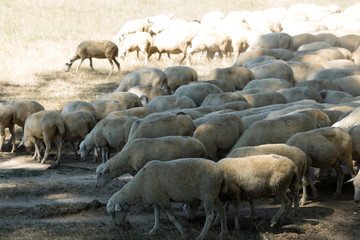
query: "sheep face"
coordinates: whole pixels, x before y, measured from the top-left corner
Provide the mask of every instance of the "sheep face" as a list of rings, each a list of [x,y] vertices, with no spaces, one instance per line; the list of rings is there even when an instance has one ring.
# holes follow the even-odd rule
[[[65,62],[65,70],[67,73],[70,69],[72,65],[72,62],[69,58],[69,60]]]
[[[125,208],[125,207],[122,208],[119,203],[116,203],[115,206],[114,210],[111,213],[112,218],[114,222],[117,226],[124,226],[125,224],[125,222],[128,212]]]
[[[98,189],[103,187],[112,180],[109,176],[109,168],[105,166],[101,165],[99,165],[96,171],[97,175],[96,188]]]
[[[84,142],[83,140],[80,144],[79,149],[79,150],[81,154],[81,159],[87,159],[85,158],[89,155],[90,149],[86,147],[85,143]]]

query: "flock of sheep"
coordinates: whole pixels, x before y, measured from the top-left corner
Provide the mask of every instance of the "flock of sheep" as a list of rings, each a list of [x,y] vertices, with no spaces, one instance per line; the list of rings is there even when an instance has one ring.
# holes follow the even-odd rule
[[[313,199],[318,198],[318,190],[312,182],[311,168],[319,168],[318,176],[335,169],[337,177],[337,186],[333,198],[340,196],[344,179],[343,164],[352,178],[348,181],[354,183],[354,201],[360,201],[360,173],[356,174],[353,162],[360,164],[360,65],[360,36],[355,32],[339,36],[329,32],[315,32],[319,30],[338,30],[327,28],[314,29],[316,20],[323,28],[328,23],[335,24],[332,17],[350,19],[349,13],[360,8],[359,3],[342,12],[336,7],[321,7],[316,5],[296,5],[286,10],[294,15],[281,18],[282,9],[272,9],[277,12],[271,23],[265,17],[270,10],[263,11],[258,21],[247,12],[232,13],[225,17],[198,22],[174,21],[168,16],[168,21],[150,18],[142,21],[128,21],[117,35],[121,40],[120,50],[110,41],[98,42],[90,41],[81,43],[66,63],[67,71],[75,60],[80,59],[90,58],[90,65],[92,69],[91,57],[108,58],[113,68],[113,62],[121,69],[115,57],[134,50],[143,51],[148,58],[154,52],[172,54],[181,52],[186,57],[198,51],[207,51],[211,57],[215,51],[225,56],[228,49],[232,49],[235,56],[234,64],[230,67],[213,69],[203,81],[199,79],[196,70],[189,66],[172,66],[163,70],[156,68],[144,68],[126,75],[114,92],[102,95],[90,102],[80,101],[68,102],[61,111],[47,110],[38,102],[26,100],[10,101],[0,105],[0,151],[5,139],[5,128],[10,128],[12,152],[16,150],[15,124],[25,130],[21,142],[29,151],[35,146],[34,158],[44,163],[47,159],[54,140],[57,147],[56,163],[60,164],[63,141],[69,141],[74,149],[74,154],[78,158],[78,149],[84,159],[92,153],[95,163],[101,154],[102,163],[96,169],[97,178],[96,187],[101,188],[114,179],[126,173],[133,175],[132,180],[110,198],[106,208],[116,224],[123,225],[131,206],[137,204],[155,205],[155,222],[149,234],[154,234],[159,228],[160,209],[164,210],[182,235],[185,231],[175,217],[170,202],[183,203],[187,218],[193,218],[201,204],[207,217],[198,239],[203,239],[214,221],[221,224],[220,239],[228,234],[227,213],[223,203],[234,205],[235,212],[234,232],[240,231],[238,212],[240,200],[249,200],[252,219],[255,215],[253,200],[267,196],[272,192],[280,200],[281,206],[272,218],[271,227],[290,218],[292,207],[294,215],[308,201],[307,186],[310,185]],[[184,34],[182,27],[197,30],[193,25],[206,25],[208,31],[226,30],[238,24],[229,24],[230,19],[234,19],[243,28],[260,28],[251,43],[240,49],[235,46],[234,34],[226,47],[216,41],[217,47],[201,47],[190,34]],[[160,43],[161,34],[174,37],[181,36],[191,39],[185,47],[174,48],[164,49]],[[147,48],[125,48],[129,38],[138,33],[148,33],[151,43]],[[150,24],[151,28],[128,29],[136,23]],[[45,145],[45,154],[41,157],[41,145]],[[204,32],[206,43],[213,42]],[[302,28],[313,30],[297,34]],[[300,200],[299,181],[302,185],[302,195]],[[298,19],[306,19],[309,23],[299,23]],[[237,18],[247,16],[246,21]],[[115,149],[115,156],[109,153]],[[306,11],[298,10],[306,6]]]

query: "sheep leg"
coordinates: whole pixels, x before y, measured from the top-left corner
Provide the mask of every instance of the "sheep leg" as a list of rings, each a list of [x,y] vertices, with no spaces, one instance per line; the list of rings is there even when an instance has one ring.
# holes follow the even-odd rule
[[[0,151],[2,151],[3,144],[5,140],[6,135],[5,134],[5,128],[3,129],[1,129],[0,138]]]
[[[278,193],[278,197],[281,203],[281,206],[277,212],[276,212],[271,221],[271,227],[274,227],[278,221],[279,218],[284,214],[286,209],[289,204],[291,204],[289,199],[288,199],[286,195],[286,191],[284,191],[279,194]]]
[[[94,68],[93,67],[92,58],[89,58],[90,64],[90,66],[93,72],[95,72]]]
[[[105,163],[107,161],[106,152],[107,151],[106,146],[102,146],[101,148],[102,158],[102,162]]]
[[[74,154],[76,159],[79,159],[79,155],[76,147],[75,146],[75,142],[74,141],[70,141],[70,145],[71,145],[74,151]]]
[[[120,63],[116,60],[115,55],[112,60],[114,61],[118,69],[119,74],[120,72]]]
[[[62,136],[60,135],[58,135],[56,140],[57,150],[57,155],[56,164],[59,165],[60,160],[62,152]],[[74,148],[75,150],[75,147]]]
[[[125,56],[124,63],[124,67],[126,65],[129,53],[129,51],[127,51]]]
[[[308,161],[307,166],[308,164],[305,174],[305,176],[312,190],[313,197],[314,199],[318,199],[318,191],[316,187],[314,186],[313,182],[310,177],[310,169],[311,163],[310,161],[310,165]]]
[[[41,157],[39,147],[36,141],[36,139],[33,143],[35,147],[35,151],[33,157],[34,161],[35,160],[37,159],[40,163],[41,160]]]
[[[354,178],[356,175],[353,164],[352,154],[348,155],[348,156],[344,158],[342,162],[344,163],[348,170],[351,176],[351,178]]]
[[[77,74],[80,67],[84,60],[83,58],[82,58],[79,65],[78,66],[76,70],[76,72]],[[92,68],[91,57],[90,59],[90,65]]]
[[[48,140],[50,139],[44,139],[46,148],[45,149],[44,157],[42,158],[41,163],[44,164],[47,159],[48,155],[50,154],[51,146],[51,141]]]
[[[221,202],[220,201],[218,197],[217,196],[214,202],[214,206],[217,212],[217,215],[220,216],[221,230],[221,234],[220,232],[219,238],[222,239],[228,234],[227,222],[227,218],[225,209]]]
[[[150,230],[149,235],[153,235],[154,234],[158,231],[159,227],[160,210],[160,207],[157,205],[155,205],[154,210],[154,215],[155,219],[153,228]]]
[[[185,235],[185,231],[183,229],[181,225],[176,219],[174,216],[173,211],[170,205],[167,207],[162,206],[163,210],[167,213],[168,219],[173,223],[183,236]]]
[[[247,200],[249,201],[251,211],[250,218],[252,222],[256,217],[256,215],[254,207],[253,200],[251,199]]]
[[[147,65],[147,61],[149,57],[148,53],[146,52],[144,52],[145,56],[144,63],[144,65]]]
[[[109,73],[108,76],[111,76],[114,68],[114,64],[112,60],[110,59],[108,59],[110,64],[111,64],[111,68]]]
[[[344,177],[344,173],[342,169],[341,168],[339,161],[337,161],[333,166],[337,174],[337,187],[336,191],[333,195],[333,199],[335,199],[341,194],[343,181]]]
[[[206,216],[206,220],[203,228],[200,234],[196,239],[196,240],[200,240],[204,239],[209,229],[214,218],[214,215],[213,204],[207,201],[203,201],[204,209]],[[224,220],[224,212],[221,213],[219,212],[222,216],[220,216],[221,224],[223,228]]]
[[[11,152],[13,153],[15,151],[16,147],[15,142],[16,144],[16,136],[14,128],[15,128],[13,124],[12,126],[9,127],[9,131],[11,134],[11,139],[10,139],[12,143],[12,148]],[[2,146],[0,143],[0,147]],[[1,152],[1,147],[0,150]]]

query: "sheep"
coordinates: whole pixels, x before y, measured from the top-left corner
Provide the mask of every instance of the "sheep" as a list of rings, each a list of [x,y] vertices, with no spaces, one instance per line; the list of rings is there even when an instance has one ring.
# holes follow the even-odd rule
[[[96,118],[96,110],[93,104],[91,104],[91,103],[79,100],[75,101],[71,101],[67,102],[63,108],[62,107],[61,114],[63,115],[71,112],[78,111],[86,111],[90,113]]]
[[[287,81],[291,84],[293,85],[295,83],[294,74],[291,68],[285,61],[279,60],[269,60],[271,61],[266,61],[252,67],[250,70],[253,74],[255,79],[274,78],[279,78]]]
[[[134,19],[136,20],[132,20],[126,21],[120,30],[116,35],[116,41],[121,41],[119,40],[123,39],[129,34],[137,32],[149,32],[150,24],[150,22],[146,19]]]
[[[328,69],[321,69],[315,72],[315,73],[316,74],[310,75],[305,79],[304,80],[323,79],[333,80],[336,79],[344,77],[346,77],[354,75],[359,75],[360,73],[360,67],[358,66],[353,66],[344,68]]]
[[[35,101],[29,100],[10,100],[12,101],[7,101],[8,104],[15,108],[16,112],[17,112],[16,123],[17,126],[24,128],[24,126],[27,116],[28,116],[33,113],[40,111],[45,110],[44,106],[39,103]]]
[[[298,171],[298,176],[302,178],[302,183],[303,193],[302,197],[300,201],[300,206],[304,206],[306,202],[307,197],[307,193],[306,188],[310,183],[313,192],[316,192],[317,190],[313,184],[310,177],[310,172],[307,171],[307,160],[306,155],[303,151],[296,147],[294,147],[284,144],[267,144],[263,145],[242,147],[237,148],[230,152],[225,158],[237,158],[258,155],[262,155],[275,154],[287,157],[294,162],[297,167]],[[294,214],[296,214],[297,208],[297,202],[295,205]]]
[[[315,80],[301,81],[299,82],[294,86],[299,87],[310,87],[314,89],[319,92],[323,91],[321,90],[327,91],[325,90],[333,91],[331,90],[338,91],[339,89],[339,87],[330,80],[324,79],[313,79]],[[321,93],[320,94],[321,96]]]
[[[357,124],[360,120],[360,107],[358,107],[351,111],[351,112],[349,115],[343,118],[332,125],[334,127],[339,127],[347,131],[353,126]]]
[[[197,82],[199,83],[189,85],[185,85],[181,86],[175,91],[174,95],[177,96],[186,96],[192,99],[198,108],[202,103],[206,96],[212,93],[222,93],[222,90],[218,87],[213,84],[208,83],[204,82]]]
[[[170,89],[168,85],[168,81],[167,76],[163,71],[157,68],[144,68],[128,74],[124,77],[119,86],[115,91],[125,92],[127,91],[132,87],[137,86],[158,87],[162,88],[168,92],[166,93],[170,93]]]
[[[315,35],[314,35],[310,33],[301,33],[299,34],[293,35],[292,37],[294,48],[294,50],[298,50],[298,48],[302,45],[314,42],[318,40]]]
[[[170,221],[173,222],[182,235],[186,235],[179,222],[175,218],[171,206],[171,202],[190,203],[196,201],[202,201],[206,215],[206,220],[203,228],[197,240],[204,239],[209,229],[214,218],[214,208],[219,213],[221,221],[221,228],[220,239],[226,236],[228,232],[226,220],[226,212],[219,199],[218,194],[226,191],[227,187],[226,175],[219,165],[210,160],[199,158],[184,158],[165,162],[155,160],[148,163],[137,173],[133,179],[111,197],[108,202],[106,208],[108,214],[111,215],[115,223],[119,225],[123,225],[129,210],[132,205],[142,203],[146,205],[155,205],[154,213],[155,219],[154,227],[149,232],[150,235],[156,233],[159,228],[159,222],[160,208],[166,212]]]
[[[146,107],[158,112],[164,111],[172,109],[193,108],[197,107],[196,106],[193,100],[186,96],[180,96],[171,95],[167,96],[159,96],[152,98],[146,106]]]
[[[23,144],[26,148],[29,153],[33,145],[35,145],[35,153],[33,158],[38,160],[39,162],[44,163],[46,161],[51,149],[51,143],[56,139],[57,149],[57,155],[56,162],[55,166],[58,166],[60,163],[62,144],[62,137],[65,132],[65,124],[63,119],[61,115],[57,111],[49,110],[41,110],[43,111],[36,112],[28,116],[26,119],[24,127],[24,134],[22,142],[19,146]],[[39,139],[43,139],[45,146],[45,153],[42,159],[41,158],[38,143]]]
[[[185,66],[171,66],[164,69],[164,73],[167,75],[168,79],[168,84],[172,92],[175,92],[178,87],[189,84],[191,82],[197,82],[198,80],[198,75],[195,69]]]
[[[285,80],[277,78],[267,78],[263,79],[255,79],[246,84],[244,88],[243,87],[244,92],[246,90],[257,88],[261,89],[263,91],[276,91],[281,89],[292,88],[292,84]]]
[[[276,60],[276,58],[272,56],[262,55],[263,56],[258,56],[245,61],[242,65],[242,67],[249,69],[252,68],[252,67],[257,65],[266,61],[272,60]]]
[[[302,80],[306,75],[309,71],[322,69],[324,68],[321,64],[317,63],[304,62],[292,61],[287,61],[288,64],[291,68],[293,72],[295,81],[296,84],[305,82],[307,81],[302,81]]]
[[[137,107],[142,107],[143,105],[141,101],[141,98],[137,96],[137,95],[130,92],[111,92],[113,93],[103,94],[98,97],[99,100],[111,100],[118,101],[126,105],[126,109]]]
[[[191,56],[195,53],[206,51],[209,52],[219,52],[220,55],[223,56],[228,48],[231,47],[231,40],[229,36],[222,30],[218,29],[214,28],[216,29],[211,29],[201,30],[191,41],[191,45],[187,48],[187,52],[190,62],[190,56]],[[200,53],[198,62],[199,62],[201,55]]]
[[[124,110],[114,111],[107,115],[106,119],[112,119],[123,116],[134,116],[139,118],[143,118],[155,112],[154,110],[148,108],[142,107],[136,107],[134,108],[126,109]]]
[[[255,122],[248,127],[244,132],[230,151],[238,147],[249,146],[253,146],[272,143],[285,143],[290,137],[296,133],[314,129],[319,127],[318,123],[313,119],[306,115],[301,113],[295,113],[288,115],[279,117],[269,120],[260,120]],[[281,131],[278,130],[281,129]]]
[[[309,51],[322,49],[327,48],[331,48],[332,46],[332,45],[326,42],[322,41],[316,41],[314,42],[313,42],[301,45],[297,50],[298,51]]]
[[[119,58],[121,58],[125,56],[124,65],[125,66],[127,62],[128,56],[130,52],[136,51],[138,60],[139,60],[139,52],[142,52],[145,57],[144,62],[145,66],[149,57],[149,53],[153,40],[151,36],[148,32],[137,32],[129,34],[128,34],[121,43],[121,46],[119,50]]]
[[[99,121],[106,118],[111,112],[116,111],[128,109],[125,103],[119,101],[113,100],[102,100],[96,99],[98,100],[91,100],[90,102],[94,107],[96,111],[96,120]]]
[[[170,14],[159,14],[155,16],[149,17],[146,18],[146,19],[150,24],[149,32],[153,35],[157,35],[159,34],[169,27],[170,25],[173,20],[172,20],[175,15],[174,13]]]
[[[121,176],[124,174],[128,173],[135,176],[145,164],[152,160],[168,161],[183,158],[207,158],[207,154],[205,146],[200,141],[195,138],[187,136],[163,136],[165,137],[153,138],[139,138],[130,143],[129,145],[106,162],[98,166],[96,170],[97,177],[96,188],[102,188],[108,184],[111,180]]]
[[[344,163],[352,177],[355,177],[352,160],[352,140],[350,135],[343,129],[336,127],[325,127],[321,128],[297,133],[290,137],[286,143],[288,145],[297,147],[306,153],[308,160],[308,168],[312,167],[319,168],[325,168],[334,167],[337,174],[337,185],[336,192],[332,195],[335,200],[341,193],[344,174],[340,166],[340,161]],[[316,191],[314,195],[315,200],[318,197]]]
[[[134,86],[129,89],[128,92],[137,95],[141,100],[142,105],[144,106],[153,98],[157,96],[165,96],[170,94],[165,90],[163,88],[155,87],[138,86]]]
[[[359,201],[360,203],[360,170],[357,175],[355,176],[357,177],[354,177],[347,181],[347,183],[352,182],[353,182],[354,188],[354,201],[358,203]]]
[[[299,101],[305,99],[311,99],[316,101],[320,103],[322,102],[322,98],[319,93],[315,90],[311,88],[307,87],[294,87],[292,88],[281,89],[277,91],[277,92],[281,94],[285,97],[287,102],[294,102]]]
[[[346,67],[355,66],[355,63],[353,61],[346,59],[335,59],[337,60],[332,60],[320,63],[325,69],[334,68],[342,68]]]
[[[0,104],[0,153],[2,150],[3,146],[6,136],[5,132],[5,128],[8,128],[11,135],[12,148],[10,152],[14,152],[16,148],[15,144],[16,140],[15,127],[17,115],[16,109],[10,105],[6,104]]]
[[[360,80],[360,74],[358,75],[343,77],[335,79],[332,80],[334,84],[336,84],[339,88],[339,90],[350,94],[354,96],[359,96],[360,94],[360,86],[359,88]]]
[[[220,88],[223,92],[234,92],[236,90],[234,85],[230,82],[226,80],[220,79],[214,79],[212,80],[205,80],[200,82],[203,82],[213,84]]]
[[[339,46],[347,49],[351,52],[355,51],[360,45],[360,36],[357,34],[349,34],[338,37],[338,42]]]
[[[108,147],[113,147],[118,153],[122,148],[127,143],[130,129],[132,125],[138,118],[133,116],[123,116],[118,118],[110,119],[104,119],[98,122],[88,135],[87,134],[84,140],[80,143],[79,150],[81,153],[81,158],[85,159],[89,154],[90,151],[95,147],[100,148],[102,155],[102,162],[107,162],[109,153],[108,151]],[[96,162],[96,158],[94,154],[94,162]]]
[[[250,41],[248,50],[251,50],[257,48],[268,48],[266,49],[280,48],[292,50],[294,50],[294,45],[292,39],[292,37],[288,34],[284,32],[277,32],[275,33],[269,33],[260,35],[251,42]]]
[[[251,219],[255,218],[254,213],[253,200],[259,198],[268,196],[270,193],[274,193],[281,203],[281,208],[273,215],[271,222],[272,227],[276,225],[280,217],[286,216],[289,214],[292,204],[287,195],[287,190],[291,189],[291,198],[296,199],[298,194],[297,188],[299,179],[297,166],[287,157],[272,154],[270,155],[261,155],[238,158],[227,158],[221,159],[218,163],[224,170],[227,177],[229,186],[227,193],[220,193],[220,198],[225,197],[229,198],[234,206],[235,212],[234,221],[235,219],[235,232],[239,232],[240,229],[238,216],[239,202],[243,199],[249,200],[251,208]]]
[[[280,57],[274,50],[270,49],[261,48],[257,48],[255,49],[247,50],[246,52],[240,53],[240,54],[236,59],[232,66],[235,67],[241,67],[247,61],[256,57],[267,55],[265,56],[271,56],[277,59],[281,58]]]
[[[262,92],[250,94],[241,94],[241,92],[239,92],[246,100],[250,105],[252,107],[258,107],[275,104],[283,104],[287,103],[287,101],[285,97],[281,94],[276,92]]]
[[[118,55],[118,48],[116,44],[110,41],[106,40],[99,41],[91,40],[87,40],[89,41],[84,41],[79,44],[74,52],[70,55],[68,59],[65,63],[65,69],[68,73],[74,61],[81,59],[81,61],[76,70],[76,74],[77,73],[81,65],[86,58],[89,58],[92,71],[95,71],[92,62],[92,58],[101,58],[99,59],[107,58],[111,65],[111,69],[108,75],[110,76],[113,72],[114,64],[115,63],[120,73],[120,65],[116,59]]]
[[[352,95],[342,91],[332,90],[320,90],[319,93],[323,100],[321,101],[324,103],[338,104],[345,98],[351,98],[352,96]]]
[[[167,114],[162,116],[149,118],[151,115],[143,119],[136,120],[132,125],[130,130],[128,139],[127,144],[123,147],[126,147],[134,140],[138,138],[153,138],[158,137],[175,135],[182,136],[193,136],[194,131],[195,127],[193,120],[187,115],[182,113],[175,114]]]
[[[84,140],[87,134],[93,129],[96,124],[96,120],[92,114],[86,111],[73,111],[75,112],[70,112],[62,115],[65,125],[65,132],[63,136],[63,140],[68,141],[70,141],[71,145],[73,148],[76,158],[78,158],[78,154],[77,149],[75,146],[74,141],[79,140]]]
[[[240,90],[244,88],[247,84],[255,78],[252,72],[248,69],[240,67],[229,67],[227,68],[217,68],[213,69],[207,77],[207,79],[221,79],[226,80],[232,83],[234,86],[236,90]]]
[[[232,147],[237,141],[243,132],[244,131],[244,127],[241,119],[234,115],[219,115],[219,118],[213,118],[197,126],[194,132],[193,137],[197,139],[205,145],[208,154],[208,158],[215,161],[219,159],[219,155],[226,154]]]
[[[360,168],[360,134],[359,136],[360,125],[356,124],[349,129],[348,132],[352,139],[352,156],[354,161],[356,161],[358,171]]]
[[[236,101],[240,101],[247,102],[246,98],[243,96],[239,94],[232,92],[227,92],[223,93],[214,93],[207,95],[201,104],[201,106],[218,106],[227,103]]]

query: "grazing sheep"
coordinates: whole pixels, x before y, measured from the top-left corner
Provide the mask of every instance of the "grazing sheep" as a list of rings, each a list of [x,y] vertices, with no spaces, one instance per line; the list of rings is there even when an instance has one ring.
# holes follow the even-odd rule
[[[146,106],[146,107],[158,112],[164,111],[172,109],[193,108],[197,107],[191,98],[184,96],[180,96],[170,95],[168,96],[159,96],[152,98]]]
[[[155,112],[151,109],[143,107],[136,107],[134,108],[126,109],[124,110],[114,111],[109,114],[106,118],[107,119],[112,119],[123,116],[134,116],[139,118],[143,118]]]
[[[106,118],[111,112],[116,111],[128,109],[125,103],[119,101],[113,100],[102,100],[96,99],[98,100],[93,100],[89,102],[94,106],[94,107],[96,111],[96,120],[99,121]]]
[[[269,60],[271,61],[266,61],[252,67],[250,70],[253,74],[255,79],[275,78],[279,78],[287,81],[291,84],[293,85],[295,83],[294,74],[291,68],[285,61],[279,60]]]
[[[15,127],[17,115],[15,108],[10,105],[4,104],[0,104],[0,151],[1,153],[2,149],[6,136],[5,132],[5,128],[8,128],[11,135],[12,148],[10,152],[14,152],[16,148],[15,144],[16,140]]]
[[[158,87],[162,88],[168,92],[166,93],[170,93],[170,89],[168,85],[168,81],[167,76],[163,71],[157,68],[145,68],[132,72],[126,75],[121,82],[119,86],[115,91],[125,92],[127,91],[132,87],[137,86],[154,87]]]
[[[292,88],[281,89],[277,91],[277,92],[281,94],[285,97],[287,102],[296,102],[305,99],[311,99],[316,101],[320,103],[322,102],[322,98],[318,92],[312,88],[306,87],[294,87]]]
[[[128,92],[137,95],[141,100],[142,105],[145,106],[153,98],[157,96],[165,96],[170,94],[165,90],[163,88],[155,87],[138,86],[134,86],[129,89]]]
[[[208,158],[212,160],[216,161],[221,158],[220,156],[227,154],[228,152],[233,146],[237,141],[243,132],[244,131],[244,127],[241,119],[234,115],[219,115],[218,119],[213,117],[207,121],[197,126],[194,132],[193,137],[197,139],[205,145],[208,154]]]
[[[343,183],[344,173],[340,166],[340,162],[344,163],[352,177],[355,177],[352,160],[352,140],[350,135],[343,129],[336,127],[325,127],[321,128],[297,133],[290,137],[286,143],[288,145],[297,147],[306,153],[308,160],[308,168],[313,167],[326,169],[332,167],[334,168],[337,174],[337,187],[336,191],[333,195],[334,199],[340,195]],[[318,197],[316,192],[313,194],[316,199]]]
[[[149,231],[150,236],[158,231],[159,227],[160,208],[166,212],[170,221],[175,225],[182,235],[186,235],[179,222],[175,219],[171,205],[171,202],[189,203],[196,201],[202,201],[205,210],[206,220],[200,235],[195,239],[200,240],[204,239],[209,229],[214,218],[214,209],[219,213],[221,222],[221,227],[220,240],[227,235],[226,212],[219,199],[218,194],[227,190],[227,186],[226,175],[219,165],[210,160],[199,158],[184,158],[176,160],[164,162],[155,160],[148,163],[135,175],[133,179],[111,197],[108,202],[106,208],[107,212],[111,215],[115,223],[119,225],[124,225],[129,209],[133,205],[141,203],[149,206],[155,204],[154,215],[155,213],[155,220],[154,227]]]
[[[357,177],[354,177],[347,181],[347,183],[349,182],[353,182],[354,188],[354,201],[358,203],[359,201],[360,203],[360,170],[357,175],[355,176]]]
[[[321,101],[324,103],[339,104],[342,100],[346,98],[350,98],[353,97],[352,95],[342,91],[332,90],[320,90],[319,93],[323,100]]]
[[[108,148],[109,147],[115,148],[117,152],[121,151],[124,145],[127,143],[130,129],[132,125],[138,118],[133,116],[125,116],[112,119],[104,119],[98,122],[88,135],[87,134],[84,140],[80,143],[79,150],[81,153],[81,158],[85,159],[93,148],[96,147],[100,149],[102,154],[102,162],[107,162],[109,153]],[[96,159],[94,155],[94,162],[96,162]]]
[[[189,84],[191,82],[197,82],[198,80],[198,75],[195,69],[185,66],[172,66],[164,69],[164,73],[167,75],[168,79],[168,84],[172,92],[175,92],[178,87]]]
[[[339,127],[347,131],[353,126],[357,124],[360,120],[360,107],[358,107],[353,110],[352,110],[350,114],[343,118],[339,120],[331,126],[335,127]]]
[[[310,172],[307,171],[307,160],[306,155],[303,151],[296,147],[294,147],[284,144],[266,144],[264,145],[244,147],[240,147],[235,149],[226,156],[228,158],[236,158],[252,156],[257,155],[262,155],[275,154],[287,157],[294,162],[297,167],[298,171],[299,178],[302,177],[302,181],[303,193],[302,197],[300,201],[300,206],[303,206],[306,202],[307,197],[307,193],[306,189],[309,183],[313,191],[317,191],[312,182],[310,176]],[[296,204],[295,202],[295,214],[297,210]]]
[[[204,82],[198,82],[198,83],[187,85],[180,86],[175,92],[174,95],[177,96],[186,96],[193,100],[197,107],[201,106],[201,105],[203,101],[209,94],[214,93],[222,93],[222,90],[218,87],[213,84],[208,83]]]
[[[70,141],[71,145],[73,148],[76,158],[78,158],[78,154],[77,149],[74,142],[77,140],[84,140],[87,134],[93,129],[96,124],[96,120],[92,114],[86,111],[73,111],[75,112],[70,112],[62,115],[65,125],[65,132],[63,136],[63,140],[68,141]]]
[[[338,86],[331,81],[332,80],[322,79],[315,79],[313,80],[301,81],[296,84],[296,87],[310,87],[314,89],[319,92],[323,90],[333,90],[337,91],[339,90]]]
[[[107,58],[111,65],[111,69],[109,73],[109,77],[112,74],[114,66],[113,61],[118,68],[119,73],[120,71],[120,65],[115,58],[118,56],[118,48],[116,44],[110,41],[105,40],[99,41],[90,40],[88,41],[84,41],[79,44],[74,52],[70,55],[68,59],[65,63],[65,71],[69,71],[74,61],[81,59],[81,61],[76,70],[76,74],[77,73],[81,65],[86,58],[89,58],[92,71],[95,71],[92,62],[92,58],[101,58],[99,59]]]
[[[293,51],[294,50],[294,46],[292,38],[290,35],[284,32],[277,32],[275,33],[269,33],[260,35],[251,42],[250,41],[248,50],[259,48],[271,49],[278,48],[288,49]]]
[[[301,33],[293,36],[292,37],[294,48],[294,50],[298,50],[299,47],[303,45],[317,41],[319,40],[313,34],[309,33]]]
[[[292,88],[292,84],[285,80],[277,78],[266,78],[264,79],[255,79],[246,84],[246,86],[242,89],[244,90],[255,89],[257,88],[262,90],[263,91],[276,91],[282,89],[288,88]]]
[[[96,118],[96,110],[93,104],[92,104],[88,102],[78,100],[76,101],[71,101],[66,103],[61,112],[62,115],[72,112],[77,111],[86,111],[90,113]]]
[[[360,36],[357,34],[349,34],[338,37],[338,42],[339,46],[347,49],[351,52],[355,51],[360,45]]]
[[[360,74],[358,75],[350,76],[333,79],[332,82],[336,84],[339,88],[339,90],[350,94],[354,96],[359,96],[360,94]]]
[[[122,176],[123,174],[130,173],[133,177],[147,163],[152,160],[168,161],[183,158],[206,158],[207,154],[206,149],[200,141],[192,137],[186,136],[164,136],[166,137],[152,138],[139,138],[130,143],[127,147],[110,159],[105,163],[99,165],[96,170],[97,178],[96,187],[101,188],[108,184],[113,179]]]
[[[247,102],[246,98],[243,96],[239,94],[232,92],[227,92],[223,93],[214,93],[207,95],[201,104],[201,106],[218,106],[227,103],[231,102],[240,101]]]
[[[44,110],[46,109],[39,103],[35,101],[29,100],[13,100],[6,102],[10,105],[14,107],[17,113],[16,121],[16,125],[17,125],[23,128],[27,117],[28,116],[33,113]]]
[[[296,133],[310,130],[320,127],[316,121],[305,114],[299,113],[295,113],[293,114],[287,115],[279,117],[269,120],[260,120],[255,122],[248,127],[241,136],[237,142],[230,151],[238,147],[249,146],[253,146],[265,144],[276,143],[285,143],[290,137]]]
[[[151,115],[143,119],[136,120],[132,125],[129,134],[128,141],[125,147],[131,143],[134,140],[138,138],[153,138],[158,137],[175,135],[180,136],[193,136],[195,128],[194,122],[189,116],[182,113],[175,114],[177,115],[171,114],[164,115],[157,117],[150,117]]]
[[[333,80],[336,79],[350,76],[355,75],[360,75],[360,67],[358,66],[353,66],[344,68],[326,69],[321,69],[315,72],[315,74],[311,75],[310,75],[303,80],[323,79]]]
[[[260,107],[268,105],[277,104],[283,104],[287,103],[287,101],[285,97],[281,94],[277,92],[262,92],[250,94],[241,94],[241,92],[239,92],[246,100],[250,105],[252,107]]]
[[[118,101],[126,105],[126,109],[137,107],[141,107],[143,106],[140,98],[135,94],[128,92],[111,92],[113,93],[103,94],[98,97],[98,100],[109,100]]]
[[[274,50],[270,49],[260,48],[249,50],[248,48],[247,51],[240,54],[237,58],[232,66],[235,67],[242,67],[245,62],[256,57],[263,56],[271,56],[277,59],[281,58],[280,57]]]
[[[302,80],[307,74],[310,71],[322,69],[324,68],[321,64],[317,63],[304,62],[294,61],[287,61],[288,64],[291,68],[293,72],[295,81],[296,84],[301,83],[308,82],[306,81],[302,81]],[[322,79],[318,79],[321,80],[322,82]]]
[[[292,202],[288,199],[287,194],[289,188],[291,191],[291,198],[296,199],[298,194],[297,188],[299,179],[297,167],[294,162],[286,157],[273,154],[271,155],[261,155],[238,158],[225,158],[219,161],[218,163],[224,170],[227,177],[229,187],[227,192],[219,195],[230,199],[232,204],[234,205],[235,213],[234,219],[235,221],[235,232],[239,232],[240,228],[238,216],[239,206],[239,202],[242,200],[249,200],[251,208],[251,219],[255,218],[254,213],[253,200],[267,196],[273,192],[281,203],[281,208],[273,215],[271,222],[272,227],[276,225],[280,217],[286,217],[290,212]]]
[[[213,84],[220,88],[223,92],[234,92],[236,90],[234,85],[230,82],[226,80],[220,79],[212,79],[214,80],[210,80],[200,81],[203,82]]]
[[[119,58],[121,58],[125,56],[124,65],[125,66],[127,62],[128,56],[130,52],[136,51],[138,60],[139,60],[139,52],[142,52],[145,57],[144,62],[145,66],[149,57],[149,53],[153,40],[151,36],[148,32],[134,32],[136,33],[129,34],[125,37],[123,41],[121,41],[121,46],[119,50]]]
[[[51,149],[51,144],[56,139],[57,151],[56,165],[60,164],[61,153],[62,147],[62,137],[65,132],[65,124],[63,119],[61,115],[56,111],[43,110],[32,114],[28,116],[25,122],[24,131],[24,135],[22,141],[28,152],[30,152],[33,145],[35,145],[35,150],[34,159],[38,159],[39,162],[44,163],[46,161]],[[45,146],[45,153],[42,159],[41,158],[39,148],[39,140],[43,139]]]
[[[227,68],[217,68],[213,69],[207,78],[208,79],[221,79],[226,80],[232,83],[237,91],[242,89],[250,82],[255,78],[252,72],[248,69],[241,67],[229,67]]]

